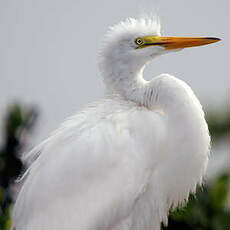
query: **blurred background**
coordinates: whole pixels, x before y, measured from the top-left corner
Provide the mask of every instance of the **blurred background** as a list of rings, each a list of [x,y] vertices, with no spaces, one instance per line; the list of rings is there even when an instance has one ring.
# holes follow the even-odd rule
[[[191,196],[187,206],[170,214],[168,229],[219,230],[230,229],[230,186],[229,182],[230,168],[230,102],[229,98],[230,90],[230,78],[228,74],[229,50],[230,31],[228,24],[230,20],[229,9],[230,5],[229,1],[211,0],[195,0],[191,1],[177,0],[121,0],[111,1],[101,0],[97,1],[69,0],[0,0],[0,7],[0,154],[0,230],[8,230],[10,225],[10,211],[17,189],[12,183],[21,173],[25,167],[19,159],[21,153],[30,149],[44,139],[68,116],[81,109],[85,104],[103,97],[103,85],[97,65],[97,59],[101,41],[108,27],[128,17],[138,17],[144,14],[156,14],[161,18],[162,35],[177,36],[213,36],[222,38],[222,42],[215,45],[190,49],[178,53],[162,56],[151,63],[146,69],[145,74],[147,80],[161,73],[169,73],[187,82],[192,88],[200,100],[205,110],[212,138],[212,152],[205,186],[199,189],[196,196]]]

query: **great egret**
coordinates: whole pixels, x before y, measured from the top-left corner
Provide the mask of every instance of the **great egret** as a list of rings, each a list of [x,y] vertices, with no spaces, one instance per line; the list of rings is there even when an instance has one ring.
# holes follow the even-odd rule
[[[187,201],[190,192],[195,192],[196,184],[201,184],[207,165],[210,146],[210,136],[201,105],[189,86],[181,80],[167,74],[162,74],[149,81],[143,80],[143,71],[146,63],[159,55],[189,47],[203,45],[216,42],[221,39],[208,37],[201,38],[165,37],[160,37],[160,26],[158,20],[147,18],[128,19],[110,28],[102,47],[100,58],[100,68],[107,90],[105,98],[92,104],[63,123],[57,131],[32,151],[24,158],[32,164],[23,177],[23,185],[17,199],[13,213],[12,230],[62,230],[66,229],[93,230],[159,230],[161,222],[167,223],[168,211]]]

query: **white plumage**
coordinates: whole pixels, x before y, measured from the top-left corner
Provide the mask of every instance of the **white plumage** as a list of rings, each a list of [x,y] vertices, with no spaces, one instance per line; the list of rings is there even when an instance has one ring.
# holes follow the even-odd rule
[[[167,223],[167,217],[170,207],[174,208],[183,203],[187,200],[190,192],[195,192],[196,184],[201,184],[208,160],[210,141],[208,129],[201,105],[189,86],[180,80],[167,74],[163,74],[154,78],[150,81],[145,81],[142,74],[146,63],[156,56],[168,52],[166,48],[160,44],[153,44],[137,49],[136,38],[147,36],[160,36],[160,29],[159,22],[154,19],[129,19],[111,28],[106,37],[100,54],[100,68],[107,89],[105,98],[88,106],[85,110],[81,111],[64,122],[58,130],[46,140],[24,157],[31,164],[23,179],[23,185],[16,202],[13,213],[12,230],[63,230],[67,229],[90,230],[159,230],[161,222]]]

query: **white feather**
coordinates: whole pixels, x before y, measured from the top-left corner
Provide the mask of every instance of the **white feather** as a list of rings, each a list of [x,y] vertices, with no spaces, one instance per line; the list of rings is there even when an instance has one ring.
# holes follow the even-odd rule
[[[167,74],[163,74],[148,82],[144,80],[142,75],[145,63],[163,52],[161,47],[148,48],[138,51],[133,49],[133,41],[137,36],[159,34],[159,24],[155,20],[145,19],[136,20],[130,19],[113,27],[107,36],[101,52],[100,65],[107,89],[107,96],[102,100],[89,106],[84,110],[70,118],[50,137],[25,157],[32,164],[27,172],[23,186],[19,194],[14,208],[12,229],[21,230],[61,230],[68,229],[91,230],[159,230],[161,222],[167,223],[167,217],[170,207],[174,208],[186,201],[190,192],[195,192],[196,185],[201,183],[208,161],[210,139],[207,126],[201,105],[188,85],[181,81]]]

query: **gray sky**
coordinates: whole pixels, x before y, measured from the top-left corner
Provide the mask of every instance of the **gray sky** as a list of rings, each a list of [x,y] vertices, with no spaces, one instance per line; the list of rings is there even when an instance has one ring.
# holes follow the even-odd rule
[[[155,1],[141,0],[118,0],[114,1],[104,0],[93,1],[73,0],[0,0],[0,115],[2,115],[6,105],[15,100],[28,104],[38,105],[41,113],[39,125],[34,139],[36,143],[47,137],[49,133],[57,127],[60,122],[86,104],[103,96],[103,86],[97,66],[97,55],[101,40],[109,25],[116,23],[125,18],[139,16],[143,11],[152,12],[157,12],[161,19],[163,35],[180,36],[214,36],[222,38],[223,42],[204,47],[189,49],[176,53],[163,56],[152,62],[145,71],[146,78],[163,73],[169,73],[184,80],[192,87],[204,106],[210,105],[217,108],[225,102],[230,91],[229,61],[230,33],[229,26],[230,18],[229,9],[230,5],[229,1],[219,0],[160,0]]]

